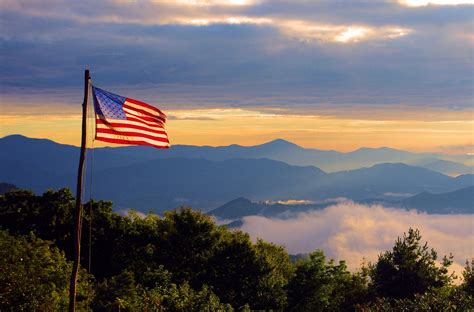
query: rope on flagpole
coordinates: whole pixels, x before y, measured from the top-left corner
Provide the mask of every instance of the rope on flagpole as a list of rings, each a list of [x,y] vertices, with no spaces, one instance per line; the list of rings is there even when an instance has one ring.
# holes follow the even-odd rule
[[[91,147],[91,151],[89,178],[90,178],[89,187],[89,237],[88,248],[89,246],[88,255],[88,272],[91,273],[91,267],[92,245],[92,219],[93,215],[92,202],[92,192],[93,172],[94,150],[94,138],[92,138]]]
[[[90,156],[89,181],[89,224],[88,228],[89,232],[88,239],[88,272],[91,273],[92,248],[92,222],[93,212],[92,205],[92,201],[93,169],[94,157],[95,125],[95,108],[90,109],[90,117],[93,121],[90,123],[91,131],[88,133],[91,133],[91,144],[90,151],[91,149]],[[92,92],[92,96],[94,96],[93,94]],[[91,84],[92,86],[92,79]]]
[[[82,175],[83,177],[81,185],[81,199],[80,206],[83,207],[84,205],[84,199],[86,191],[87,166],[88,161],[87,158],[87,153],[84,158],[84,164],[82,168]],[[81,213],[81,217],[79,220],[79,244],[81,244],[82,240],[82,230],[83,220],[83,216]],[[87,89],[88,87],[88,95],[87,102],[91,94],[90,93],[91,80],[90,76],[89,76]],[[88,118],[89,106],[90,105],[86,105],[86,118],[87,116]],[[87,148],[87,131],[86,133],[86,150]],[[87,127],[87,118],[86,119],[86,129]]]

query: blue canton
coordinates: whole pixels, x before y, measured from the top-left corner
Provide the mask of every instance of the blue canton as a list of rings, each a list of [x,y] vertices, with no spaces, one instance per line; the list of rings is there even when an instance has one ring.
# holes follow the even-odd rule
[[[98,114],[103,115],[107,119],[126,119],[125,113],[122,106],[127,98],[117,95],[96,87],[93,87],[95,108]]]

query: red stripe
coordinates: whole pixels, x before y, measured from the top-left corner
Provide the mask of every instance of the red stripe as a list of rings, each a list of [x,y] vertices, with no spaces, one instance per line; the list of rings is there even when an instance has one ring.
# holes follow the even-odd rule
[[[143,145],[150,146],[157,148],[169,148],[169,146],[167,146],[155,145],[144,141],[136,140],[125,140],[106,138],[96,137],[96,141],[97,140],[110,143],[123,144]]]
[[[129,98],[126,98],[126,102],[127,101],[134,104],[139,105],[140,105],[149,109],[151,109],[155,111],[161,115],[164,115],[165,119],[166,117],[166,113],[165,115],[162,111],[155,107],[143,102]]]
[[[148,118],[138,116],[134,115],[130,115],[129,113],[126,113],[126,116],[127,120],[134,121],[138,122],[143,123],[150,126],[157,126],[163,129],[164,123],[160,121],[155,119],[149,120],[147,120]]]
[[[97,119],[97,123],[99,124],[103,124],[110,127],[117,127],[130,128],[147,131],[159,134],[167,134],[163,127],[158,128],[158,129],[162,129],[164,130],[159,130],[152,128],[150,128],[143,126],[134,125],[126,123],[114,122],[105,122],[99,119]]]
[[[144,115],[143,117],[156,118],[162,121],[162,122],[166,122],[166,119],[161,116],[160,114],[156,115],[157,114],[151,114],[151,113],[144,110],[138,109],[134,107],[130,106],[125,103],[123,104],[123,108],[126,108]],[[138,116],[140,116],[139,114]]]
[[[162,142],[169,143],[169,142],[168,138],[166,138],[156,137],[151,135],[130,131],[119,131],[111,129],[103,129],[99,128],[95,130],[97,134],[101,133],[105,133],[109,134],[126,136],[147,138],[153,140]]]
[[[126,116],[132,116],[138,118],[140,118],[147,121],[161,123],[165,123],[166,120],[162,118],[157,117],[155,116],[153,117],[149,115],[145,116],[141,115],[140,113],[130,112],[125,111]]]

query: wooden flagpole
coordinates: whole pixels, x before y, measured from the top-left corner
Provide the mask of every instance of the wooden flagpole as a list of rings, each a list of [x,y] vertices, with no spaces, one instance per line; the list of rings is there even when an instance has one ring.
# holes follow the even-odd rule
[[[82,219],[82,205],[84,164],[86,155],[87,124],[87,110],[89,94],[89,85],[90,75],[89,70],[85,70],[84,93],[84,98],[82,106],[82,132],[80,156],[78,170],[77,180],[76,199],[74,217],[74,251],[73,268],[70,283],[70,292],[69,311],[74,312],[76,303],[77,277],[80,264],[81,237]]]

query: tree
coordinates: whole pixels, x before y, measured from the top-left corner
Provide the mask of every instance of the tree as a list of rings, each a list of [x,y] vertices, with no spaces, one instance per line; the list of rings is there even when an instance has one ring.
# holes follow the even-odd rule
[[[0,310],[10,311],[13,307],[15,311],[57,311],[67,309],[68,302],[69,278],[73,266],[67,262],[63,252],[49,242],[37,238],[33,235],[13,237],[3,230],[0,231]],[[90,276],[82,269],[79,274],[78,287],[77,306],[81,309],[88,309],[89,304],[93,297],[93,290]]]
[[[217,296],[205,284],[200,291],[196,291],[190,287],[188,283],[177,285],[165,280],[151,288],[144,287],[136,282],[133,272],[125,271],[120,274],[105,280],[97,286],[97,295],[93,304],[94,311],[182,311],[234,311],[230,305],[222,304]]]
[[[210,217],[199,212],[196,212],[189,208],[183,207],[178,210],[166,212],[163,218],[158,223],[157,234],[155,244],[154,260],[163,265],[168,270],[173,273],[173,281],[178,284],[188,281],[190,285],[196,288],[200,288],[203,284],[208,268],[209,261],[216,249],[221,236],[220,232]]]
[[[358,311],[399,312],[421,312],[444,311],[450,312],[461,311],[472,311],[474,304],[474,298],[463,291],[458,287],[450,285],[445,287],[432,288],[422,294],[416,294],[411,298],[398,299],[388,298],[376,298],[372,301],[368,303],[359,305],[355,308]]]
[[[37,196],[29,190],[14,190],[0,196],[0,227],[4,229],[8,229],[12,236],[18,234],[23,235],[33,233],[37,236],[45,240],[54,241],[56,245],[68,254],[72,254],[72,243],[70,244],[73,222],[72,212],[74,207],[74,198],[69,189],[62,189],[55,191],[49,190],[41,196]]]
[[[440,267],[436,266],[437,254],[434,249],[429,249],[427,243],[421,244],[421,236],[419,230],[410,228],[408,234],[404,233],[403,237],[397,239],[392,251],[387,251],[379,256],[378,261],[371,268],[370,276],[371,280],[370,288],[376,296],[400,299],[405,298],[413,298],[415,294],[423,294],[430,288],[442,287],[449,284],[452,278],[448,273],[448,268],[452,263],[452,256],[443,258]]]
[[[281,310],[287,306],[287,285],[294,271],[294,267],[287,252],[284,247],[269,243],[259,239],[254,247],[256,251],[258,274],[257,282],[251,297],[252,308],[258,310]]]
[[[255,290],[259,271],[257,261],[256,251],[253,247],[249,235],[240,231],[231,232],[222,228],[222,237],[217,249],[213,254],[208,265],[208,273],[206,279],[215,292],[223,302],[230,303],[234,308],[239,309],[247,304],[252,304],[250,298]]]
[[[318,250],[310,254],[308,258],[299,261],[296,265],[296,271],[288,286],[288,292],[289,302],[288,309],[292,311],[336,311],[353,310],[354,306],[359,300],[364,298],[366,291],[366,284],[367,280],[364,272],[352,274],[348,271],[345,262],[341,261],[336,264],[334,260],[326,261],[326,257],[322,251]]]
[[[466,266],[462,274],[463,276],[463,282],[461,286],[464,291],[470,296],[474,296],[474,257],[469,264],[469,261],[466,261]]]
[[[201,290],[196,291],[191,288],[188,283],[184,283],[181,285],[171,284],[167,287],[157,287],[153,289],[144,291],[140,297],[140,301],[136,304],[136,311],[174,311],[178,312],[183,311],[195,312],[208,311],[214,311],[229,312],[234,310],[230,305],[221,303],[219,297],[214,294],[208,286],[204,285]]]
[[[130,307],[134,305],[135,302],[139,301],[138,296],[137,286],[133,272],[125,271],[120,274],[104,280],[104,281],[97,285],[97,294],[93,303],[93,311],[119,311],[123,310],[128,311]]]

